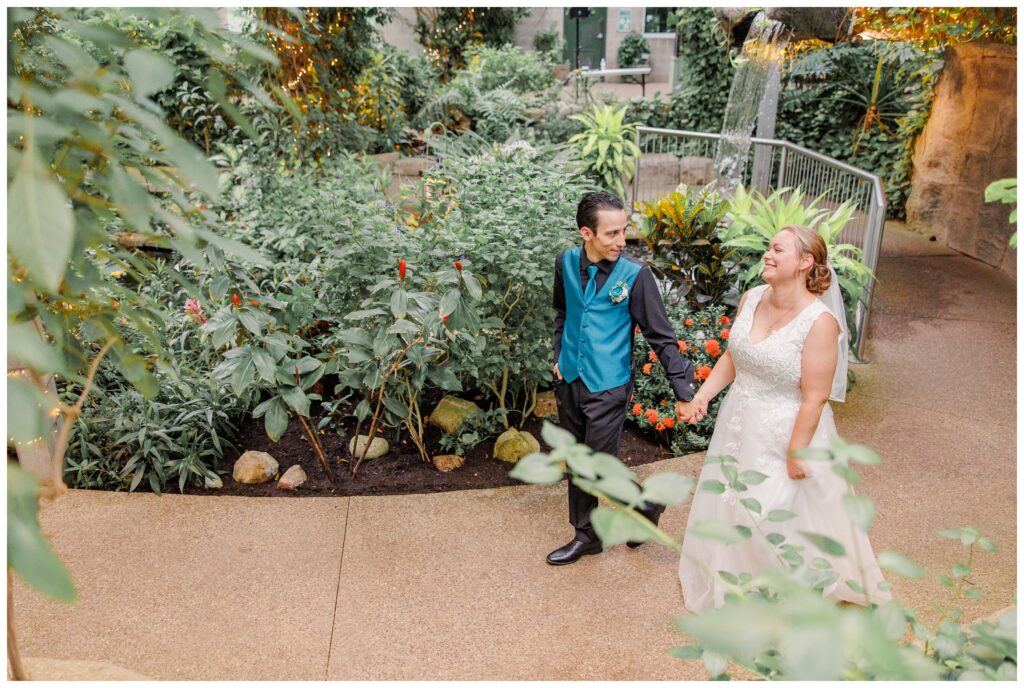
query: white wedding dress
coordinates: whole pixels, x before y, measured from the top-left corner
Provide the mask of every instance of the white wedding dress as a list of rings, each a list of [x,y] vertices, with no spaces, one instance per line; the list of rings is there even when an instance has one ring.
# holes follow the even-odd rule
[[[690,560],[688,555],[706,564],[711,572],[749,573],[755,576],[764,566],[781,564],[774,550],[754,525],[759,525],[764,533],[780,533],[788,544],[803,546],[802,556],[808,566],[817,556],[829,560],[839,579],[824,589],[826,597],[866,605],[865,597],[846,585],[848,578],[865,585],[872,603],[890,599],[890,593],[876,590],[883,579],[866,534],[854,525],[844,507],[843,498],[849,487],[826,461],[807,461],[807,479],[791,480],[786,471],[786,451],[801,401],[801,352],[812,323],[830,310],[816,299],[788,323],[756,344],[749,339],[754,313],[768,285],[753,288],[732,328],[729,349],[737,374],[721,405],[707,456],[734,456],[738,472],[751,469],[769,476],[740,495],[728,488],[721,495],[699,490],[699,485],[710,478],[727,484],[720,464],[710,463],[703,467],[690,511],[679,570],[686,608],[695,612],[722,605],[729,586]],[[694,524],[706,519],[752,528],[753,536],[745,541],[728,545],[694,536],[689,531]],[[831,407],[826,403],[810,446],[826,448],[837,434]],[[799,531],[821,534],[841,543],[847,554],[846,558],[823,554]],[[772,522],[764,519],[771,510],[785,510],[798,515],[788,521]],[[748,512],[739,499],[754,498],[761,504],[760,516]]]

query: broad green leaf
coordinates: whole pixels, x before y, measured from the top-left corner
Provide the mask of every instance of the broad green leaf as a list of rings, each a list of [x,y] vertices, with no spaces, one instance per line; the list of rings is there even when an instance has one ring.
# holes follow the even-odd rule
[[[698,645],[689,645],[685,646],[677,647],[668,650],[669,654],[677,659],[686,660],[697,660],[701,658],[703,651]]]
[[[805,531],[800,531],[801,535],[803,536],[825,554],[829,554],[835,556],[843,556],[845,553],[845,549],[840,543],[833,539],[826,536]]]
[[[695,483],[693,478],[676,473],[667,472],[654,474],[643,482],[642,500],[668,506],[682,504],[688,498]]]
[[[269,267],[273,265],[271,261],[255,249],[241,242],[201,228],[195,228],[196,234],[210,243],[215,245],[226,253],[244,261],[250,262],[260,266]]]
[[[280,397],[273,397],[265,415],[265,428],[268,435],[272,441],[278,442],[287,428],[289,418],[287,408]]]
[[[544,421],[541,432],[544,442],[553,449],[559,449],[569,447],[575,445],[576,441],[573,435],[566,430],[548,421]]]
[[[254,364],[261,378],[266,382],[274,383],[277,365],[272,356],[265,349],[254,349],[252,356]]]
[[[760,515],[762,510],[762,506],[758,500],[751,498],[745,498],[740,500],[741,504],[751,511],[755,513]]]
[[[52,177],[48,169],[38,161],[34,147],[30,146],[23,156],[13,182],[8,188],[8,211],[7,216],[8,248],[11,254],[29,273],[33,281],[48,291],[57,292],[63,279],[74,241],[74,216],[62,188]]]
[[[900,576],[906,578],[921,578],[925,577],[925,569],[909,560],[900,553],[887,551],[879,552],[879,566]]]
[[[635,504],[639,502],[641,493],[640,489],[636,484],[629,480],[616,476],[610,476],[601,478],[594,483],[595,488],[611,498],[624,504]]]
[[[64,359],[59,351],[41,337],[38,329],[31,322],[13,323],[9,321],[8,326],[7,337],[9,364],[24,365],[31,368],[40,373],[64,373]]]
[[[40,592],[61,601],[75,602],[76,594],[69,572],[57,556],[44,536],[38,518],[38,487],[34,478],[13,462],[8,462],[7,481],[7,565],[28,584]]]
[[[714,494],[720,494],[724,493],[726,486],[720,481],[712,479],[709,479],[702,482],[699,487],[699,491],[708,492]]]
[[[688,534],[698,538],[725,544],[733,544],[744,541],[748,539],[733,526],[714,520],[704,519],[691,524],[688,530]]]
[[[766,516],[766,520],[773,522],[783,522],[796,517],[795,513],[785,510],[771,510]]]
[[[439,307],[439,315],[442,317],[447,316],[454,312],[461,298],[461,293],[456,289],[454,289],[444,294],[444,295],[441,299]]]
[[[9,440],[20,443],[47,441],[50,435],[52,413],[56,408],[54,401],[27,379],[7,375],[7,424]]]
[[[511,478],[532,484],[553,484],[561,480],[563,473],[559,467],[552,464],[546,455],[538,453],[532,453],[520,459],[508,474]]]
[[[749,486],[758,485],[768,478],[766,474],[753,470],[743,470],[738,476],[740,481]]]
[[[403,288],[397,288],[392,294],[390,302],[391,310],[396,319],[401,319],[405,318],[408,308],[408,294]]]
[[[310,401],[302,389],[296,386],[286,387],[281,390],[281,397],[287,404],[291,408],[304,417],[309,417],[310,407]]]
[[[168,88],[173,82],[175,77],[175,66],[161,55],[148,49],[137,49],[129,52],[124,59],[124,63],[131,79],[133,89],[139,96],[144,98]]]
[[[594,528],[604,547],[608,548],[631,541],[644,542],[652,538],[652,533],[634,518],[621,510],[616,510],[600,507],[591,512],[591,520]]]

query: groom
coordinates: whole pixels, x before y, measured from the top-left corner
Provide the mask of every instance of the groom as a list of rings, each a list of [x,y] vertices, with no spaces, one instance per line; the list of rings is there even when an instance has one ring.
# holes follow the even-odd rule
[[[678,352],[677,339],[669,322],[651,269],[623,254],[627,217],[621,200],[605,191],[585,194],[579,204],[576,219],[584,245],[561,253],[555,261],[553,301],[556,316],[553,341],[555,390],[560,425],[595,451],[616,455],[632,389],[632,347],[634,327],[638,326],[666,370],[676,398],[676,417],[689,418],[693,411],[688,403],[695,393],[692,363]],[[572,541],[547,555],[547,563],[554,565],[572,564],[585,555],[601,553],[602,545],[591,526],[590,513],[597,505],[597,498],[576,487],[570,479],[568,488],[569,520],[576,532]],[[645,502],[638,510],[656,526],[665,507]]]

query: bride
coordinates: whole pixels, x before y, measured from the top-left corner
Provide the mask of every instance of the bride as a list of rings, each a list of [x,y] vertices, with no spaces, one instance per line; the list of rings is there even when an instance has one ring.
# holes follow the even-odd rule
[[[780,533],[788,544],[804,547],[801,554],[807,564],[820,555],[828,560],[839,577],[823,589],[826,597],[863,605],[890,599],[890,593],[876,589],[883,579],[866,534],[856,527],[845,511],[843,497],[848,491],[847,483],[825,462],[806,462],[790,453],[808,447],[827,448],[837,433],[828,399],[845,399],[847,339],[845,314],[835,273],[827,264],[827,246],[814,229],[789,225],[776,234],[763,258],[763,284],[748,291],[742,296],[727,350],[694,398],[689,420],[694,421],[706,415],[709,402],[729,384],[733,383],[721,406],[707,457],[734,456],[736,471],[754,470],[768,477],[740,494],[727,487],[723,493],[698,490],[693,500],[683,544],[679,573],[687,609],[695,612],[722,605],[731,586],[719,577],[718,572],[757,574],[764,566],[781,564],[775,549],[760,533]],[[699,538],[690,531],[704,519],[752,528],[754,535],[743,542],[726,545]],[[841,544],[847,556],[824,556],[800,531],[823,535]],[[713,479],[728,485],[720,462],[705,463],[697,485]],[[765,516],[777,509],[797,515],[782,522],[768,521]],[[741,502],[752,498],[760,504],[760,514],[750,511]],[[867,589],[867,598],[855,587]]]

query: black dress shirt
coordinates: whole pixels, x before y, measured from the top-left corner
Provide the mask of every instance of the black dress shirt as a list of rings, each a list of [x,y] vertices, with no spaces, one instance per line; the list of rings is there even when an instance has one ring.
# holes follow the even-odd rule
[[[649,267],[644,265],[639,272],[630,290],[628,306],[631,317],[631,330],[637,325],[657,356],[665,370],[677,400],[688,401],[695,395],[693,363],[679,352],[677,338],[670,324],[654,277]],[[555,263],[555,275],[553,291],[553,306],[555,310],[555,320],[553,345],[556,364],[560,354],[566,311],[566,305],[563,272],[563,254],[558,254]],[[601,290],[615,266],[615,261],[602,260],[596,263],[598,269],[595,277],[597,290]],[[591,264],[584,249],[580,251],[580,278],[582,289],[586,289],[589,278],[587,269]],[[619,260],[629,260],[624,254],[620,254]]]

